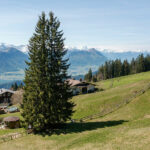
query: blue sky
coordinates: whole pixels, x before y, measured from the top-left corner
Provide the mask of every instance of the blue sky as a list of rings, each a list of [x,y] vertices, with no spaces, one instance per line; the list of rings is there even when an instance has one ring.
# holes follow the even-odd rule
[[[28,40],[32,35],[34,31],[37,20],[42,11],[48,12],[52,10],[57,17],[58,17],[61,22],[61,27],[64,32],[64,37],[66,38],[65,45],[73,47],[81,47],[88,46],[86,47],[106,48],[116,50],[125,50],[123,51],[132,50],[150,50],[150,0],[0,0],[0,42],[18,45],[24,44],[28,44]]]

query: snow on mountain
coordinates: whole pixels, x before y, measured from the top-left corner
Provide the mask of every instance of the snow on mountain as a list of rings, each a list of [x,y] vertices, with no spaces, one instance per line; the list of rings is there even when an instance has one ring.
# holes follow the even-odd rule
[[[28,46],[26,45],[21,45],[19,46],[15,46],[15,48],[26,54],[28,53]]]
[[[131,50],[125,51],[121,49],[120,50],[104,49],[97,47],[99,48],[95,47],[81,46],[74,47],[68,46],[64,47],[69,50],[67,51],[89,51],[90,53],[91,49],[93,52],[94,50],[99,51],[103,53],[126,53],[131,52],[135,53],[133,52],[137,53],[135,52],[142,53],[150,53],[150,50],[141,50],[143,49]],[[7,51],[8,48],[15,48],[26,54],[28,53],[28,49],[27,45],[16,45],[4,43],[0,43],[0,51]]]
[[[17,49],[26,54],[28,53],[28,49],[27,45],[18,45],[18,46],[11,44],[4,43],[0,43],[0,51],[3,52],[9,52],[7,51],[11,49],[9,48],[13,48]]]
[[[79,48],[75,47],[65,47],[69,50],[68,51],[65,57],[68,58],[69,58],[69,63],[71,64],[69,70],[69,74],[76,75],[82,74],[86,74],[90,67],[93,71],[96,71],[100,65],[104,64],[106,62],[104,61],[110,60],[121,59],[122,61],[126,59],[130,62],[132,58],[136,58],[139,54],[143,53],[145,55],[150,54],[150,52],[142,51],[142,50],[137,52],[133,51],[118,52],[107,49],[102,49],[83,47]],[[1,67],[1,72],[15,71],[20,69],[24,69],[25,67],[25,63],[24,61],[28,59],[28,56],[26,55],[28,52],[28,50],[27,45],[20,45],[18,46],[10,44],[0,43],[0,57],[1,63],[0,61]]]

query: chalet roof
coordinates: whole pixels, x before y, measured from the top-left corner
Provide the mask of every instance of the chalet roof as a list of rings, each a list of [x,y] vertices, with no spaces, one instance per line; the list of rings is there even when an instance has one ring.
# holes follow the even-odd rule
[[[21,120],[19,119],[21,118],[17,117],[10,116],[3,119],[4,122],[13,122]]]
[[[80,86],[85,85],[86,86],[90,84],[88,82],[76,80],[72,79],[69,79],[67,80],[71,86]]]
[[[2,88],[1,90],[0,88],[0,95],[7,92],[14,94],[15,92],[11,90]]]
[[[81,81],[72,79],[69,79],[67,80],[70,85],[73,86],[80,84],[81,84]]]

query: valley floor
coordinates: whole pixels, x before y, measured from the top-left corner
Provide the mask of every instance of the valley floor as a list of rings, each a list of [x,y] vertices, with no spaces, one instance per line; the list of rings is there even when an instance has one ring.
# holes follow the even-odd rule
[[[148,87],[142,94],[135,97],[132,96],[144,89],[150,85],[150,72],[145,72],[147,73],[142,73],[104,81],[97,83],[97,87],[105,90],[94,93],[85,95],[74,96],[72,100],[76,103],[75,112],[73,116],[74,119],[79,119],[83,117],[91,115],[96,114],[104,110],[108,110],[114,107],[113,111],[102,117],[93,118],[81,123],[80,122],[67,124],[67,128],[57,132],[51,135],[30,135],[10,141],[2,143],[0,143],[0,149],[13,150],[70,150],[110,150],[150,150],[150,90]],[[20,132],[24,129],[17,129],[19,130],[0,131],[0,136],[6,135],[11,132]],[[126,98],[130,99],[129,103],[122,103]],[[117,109],[115,109],[118,104],[123,104]]]

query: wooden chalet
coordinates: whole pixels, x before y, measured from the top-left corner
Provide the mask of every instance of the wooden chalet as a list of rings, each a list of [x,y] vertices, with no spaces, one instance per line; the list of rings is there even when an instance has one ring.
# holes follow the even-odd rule
[[[93,84],[88,83],[88,82],[77,80],[71,79],[66,80],[68,81],[71,86],[71,88],[74,96],[75,95],[80,94],[80,93],[84,94],[94,92],[95,90],[95,85]]]
[[[0,89],[0,104],[10,104],[11,100],[11,97],[15,92],[11,90],[5,89]]]

